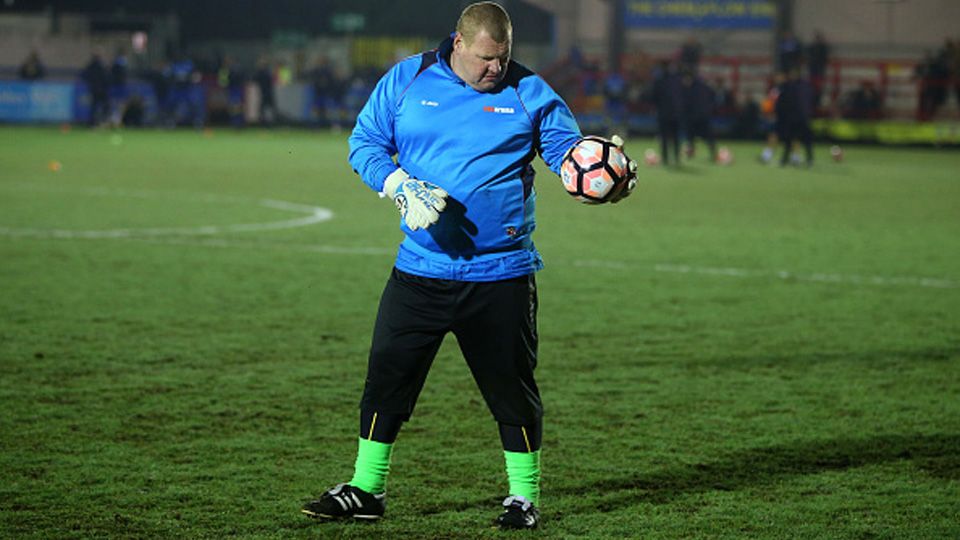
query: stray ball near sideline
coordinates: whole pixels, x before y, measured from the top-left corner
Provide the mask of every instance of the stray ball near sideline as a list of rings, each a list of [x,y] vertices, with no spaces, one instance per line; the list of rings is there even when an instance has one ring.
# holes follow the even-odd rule
[[[716,163],[719,165],[729,165],[733,163],[734,157],[732,152],[729,148],[725,146],[718,147],[716,158]]]
[[[655,150],[651,148],[647,148],[644,153],[644,164],[647,166],[655,166],[659,164],[660,160],[659,156]]]
[[[844,156],[842,148],[838,145],[833,145],[830,149],[830,154],[833,161],[837,162],[841,162]]]

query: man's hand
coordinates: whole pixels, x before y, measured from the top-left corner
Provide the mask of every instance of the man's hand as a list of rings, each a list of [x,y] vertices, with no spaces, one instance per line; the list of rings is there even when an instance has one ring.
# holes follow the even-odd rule
[[[632,193],[636,186],[637,182],[636,172],[638,167],[637,162],[630,158],[623,149],[624,141],[619,135],[613,135],[610,140],[619,148],[623,151],[628,163],[628,171],[626,180],[626,184],[616,196],[609,201],[612,203],[616,203],[628,197]]]
[[[414,231],[427,228],[438,221],[440,212],[445,208],[448,194],[445,190],[431,183],[411,178],[403,169],[399,168],[387,177],[384,184],[384,193],[393,199],[401,216],[409,228]]]

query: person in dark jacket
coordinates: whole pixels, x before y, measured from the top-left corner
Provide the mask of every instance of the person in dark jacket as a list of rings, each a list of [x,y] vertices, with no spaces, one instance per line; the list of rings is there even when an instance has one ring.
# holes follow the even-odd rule
[[[343,83],[337,75],[335,68],[324,55],[317,58],[313,68],[309,73],[309,78],[311,82],[313,91],[313,110],[318,126],[339,125],[339,115],[344,87]]]
[[[109,97],[111,104],[111,120],[114,125],[119,124],[122,117],[127,106],[130,95],[128,84],[129,65],[129,61],[124,51],[119,48],[109,70]]]
[[[792,144],[794,140],[798,140],[804,145],[807,168],[813,164],[812,133],[810,125],[813,109],[813,89],[811,84],[800,76],[800,69],[795,69],[790,72],[788,79],[781,86],[781,90],[775,106],[777,120],[782,135],[784,148],[780,162],[780,166],[785,166],[790,158]]]
[[[716,98],[714,90],[700,77],[692,73],[685,73],[682,79],[683,89],[682,93],[686,135],[687,141],[687,158],[693,158],[695,151],[695,141],[698,137],[703,139],[708,145],[711,161],[716,161],[716,144],[711,124]]]
[[[217,72],[217,85],[226,93],[227,105],[227,114],[231,125],[235,127],[241,127],[244,122],[244,98],[246,82],[244,74],[239,67],[230,56],[225,56],[222,60]]]
[[[20,79],[25,80],[32,81],[41,79],[45,77],[46,73],[45,67],[41,61],[37,52],[33,51],[29,55],[25,61],[21,64],[18,70],[18,75]]]
[[[814,90],[814,107],[819,107],[821,103],[821,98],[826,80],[827,66],[828,68],[830,53],[830,46],[822,32],[817,31],[813,43],[808,47],[807,54],[808,71]]]
[[[171,110],[171,97],[172,75],[169,61],[165,59],[154,62],[152,67],[139,75],[149,83],[152,89],[156,100],[157,110],[157,116],[155,121],[158,125],[165,126],[171,126],[173,121],[173,116]]]
[[[698,70],[703,50],[702,44],[694,36],[690,36],[685,41],[681,47],[679,57],[681,69],[695,72]]]
[[[658,132],[660,137],[662,161],[664,165],[670,165],[670,150],[672,150],[673,158],[676,165],[680,165],[679,147],[680,149],[679,135],[682,113],[682,84],[675,67],[666,61],[662,61],[656,74],[653,89],[653,98],[657,110]]]
[[[259,89],[260,93],[260,98],[259,115],[261,124],[266,125],[273,125],[279,118],[279,114],[276,103],[274,80],[274,75],[271,69],[270,62],[265,58],[261,58],[257,64],[256,70],[253,76],[253,80]]]
[[[781,71],[788,73],[795,69],[800,67],[803,57],[804,47],[797,37],[789,30],[783,31],[777,44],[777,50],[778,66]]]
[[[106,120],[109,113],[109,99],[110,75],[102,60],[100,53],[95,51],[90,61],[81,73],[81,79],[86,84],[91,97],[89,126],[95,126]]]

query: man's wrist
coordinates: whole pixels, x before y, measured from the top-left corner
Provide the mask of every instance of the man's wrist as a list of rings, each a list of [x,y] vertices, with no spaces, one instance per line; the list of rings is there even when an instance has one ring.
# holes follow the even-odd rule
[[[393,199],[396,197],[396,192],[403,181],[409,179],[408,173],[401,168],[398,168],[386,177],[383,188],[383,193]]]

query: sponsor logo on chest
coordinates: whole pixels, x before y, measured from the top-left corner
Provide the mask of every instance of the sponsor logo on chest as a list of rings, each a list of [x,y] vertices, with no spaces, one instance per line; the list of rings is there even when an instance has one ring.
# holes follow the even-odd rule
[[[482,106],[482,111],[485,113],[502,114],[509,115],[516,114],[516,110],[514,107],[502,106],[488,106]],[[430,99],[420,99],[419,104],[424,107],[436,108],[441,105],[438,101]]]

